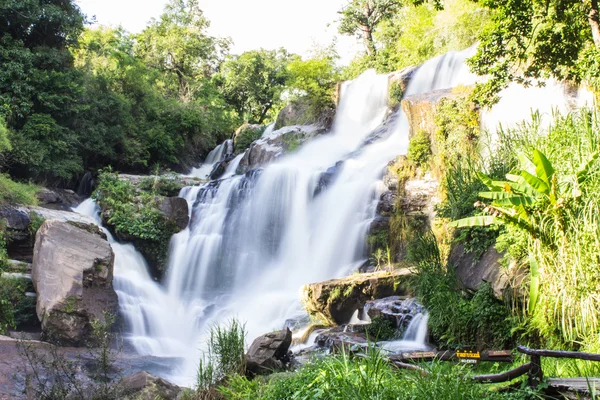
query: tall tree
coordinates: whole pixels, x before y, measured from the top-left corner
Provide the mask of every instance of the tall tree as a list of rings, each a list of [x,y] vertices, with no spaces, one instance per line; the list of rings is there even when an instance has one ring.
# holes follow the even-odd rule
[[[150,66],[157,68],[174,77],[176,82],[177,92],[181,100],[190,101],[194,96],[194,81],[202,77],[207,78],[217,69],[229,48],[230,40],[209,36],[206,31],[209,26],[209,22],[200,8],[197,0],[170,0],[166,7],[164,12],[158,20],[153,20],[150,24],[137,38],[138,45],[137,52]]]
[[[251,123],[263,123],[267,117],[281,102],[281,95],[285,88],[288,75],[287,65],[294,58],[284,50],[268,50],[261,49],[246,52],[239,56],[230,57],[222,66],[221,72],[216,79],[227,101],[234,106],[241,118]]]
[[[514,81],[527,85],[535,83],[536,79],[550,77],[579,81],[591,74],[597,79],[600,75],[597,66],[599,62],[600,29],[597,0],[481,0],[480,3],[492,10],[492,20],[481,35],[477,53],[470,61],[471,69],[479,75],[487,75],[491,78],[484,84],[478,86],[475,99],[484,104],[496,101],[498,92],[507,86],[509,82]]]
[[[373,35],[376,27],[383,21],[392,17],[401,8],[401,2],[398,0],[350,0],[344,8],[338,12],[341,16],[338,30],[341,34],[354,35],[363,39],[368,54],[372,57],[376,56],[377,50]]]

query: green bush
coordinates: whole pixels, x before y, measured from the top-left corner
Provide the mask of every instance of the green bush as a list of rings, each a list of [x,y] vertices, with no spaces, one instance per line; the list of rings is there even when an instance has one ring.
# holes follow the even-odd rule
[[[380,316],[377,316],[372,319],[370,324],[366,326],[365,331],[369,340],[376,341],[385,341],[395,339],[398,333],[396,326],[389,320]]]
[[[432,233],[416,236],[409,248],[408,260],[415,266],[416,272],[413,283],[418,297],[429,313],[429,327],[431,334],[438,343],[449,348],[459,348],[468,347],[480,349],[485,348],[504,348],[511,344],[511,337],[509,320],[510,314],[508,309],[503,303],[496,299],[490,285],[486,283],[482,284],[477,292],[471,297],[461,291],[452,266],[443,265],[436,240]]]
[[[426,168],[430,160],[432,154],[431,149],[431,143],[428,133],[423,131],[419,131],[410,139],[408,151],[407,156],[408,160],[412,162],[419,167]]]
[[[146,257],[147,261],[153,265],[160,271],[164,270],[167,260],[170,238],[180,229],[158,209],[158,199],[153,193],[145,193],[137,194],[134,186],[131,182],[119,179],[118,175],[107,170],[100,172],[97,189],[93,196],[98,202],[109,226],[123,239],[134,242],[139,251]]]
[[[177,196],[184,185],[177,177],[174,173],[167,175],[158,175],[151,177],[142,178],[137,187],[143,191],[151,192],[157,195],[164,196]]]
[[[37,319],[35,298],[25,296],[25,292],[33,291],[32,283],[24,279],[6,278],[0,277],[0,333],[5,334],[7,329],[21,326]]]
[[[241,128],[241,132],[236,137],[234,143],[235,153],[239,154],[245,151],[252,143],[260,138],[264,132],[267,126],[262,126],[254,127],[247,125]]]

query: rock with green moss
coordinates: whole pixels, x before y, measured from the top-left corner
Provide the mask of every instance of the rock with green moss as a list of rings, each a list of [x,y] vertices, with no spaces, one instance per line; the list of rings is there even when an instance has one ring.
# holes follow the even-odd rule
[[[316,109],[307,98],[300,98],[291,102],[282,109],[278,115],[275,125],[275,130],[290,126],[317,125],[327,129],[331,126],[334,116],[336,110],[332,107],[325,107],[321,109]]]
[[[399,269],[390,272],[384,271],[365,274],[356,274],[345,278],[337,279],[306,285],[302,288],[302,300],[305,308],[310,315],[330,325],[339,325],[348,323],[355,311],[362,308],[367,301],[392,296],[408,296],[410,292],[408,281],[411,274],[408,269]]]
[[[83,229],[59,220],[46,220],[37,233],[32,268],[32,276],[35,289],[38,295],[36,308],[38,317],[41,322],[44,337],[59,344],[84,345],[91,339],[92,322],[96,320],[103,321],[107,314],[117,315],[117,296],[113,288],[114,254],[106,238],[90,230]]]

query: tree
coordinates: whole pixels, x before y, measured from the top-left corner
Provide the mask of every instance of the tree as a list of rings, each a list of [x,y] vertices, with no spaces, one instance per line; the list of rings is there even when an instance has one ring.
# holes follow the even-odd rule
[[[355,35],[363,39],[369,56],[376,57],[377,50],[373,35],[378,24],[385,20],[390,18],[399,11],[401,4],[398,0],[351,0],[339,13],[341,16],[339,27],[339,33],[349,35]]]
[[[136,50],[149,66],[159,69],[176,80],[177,93],[182,101],[190,101],[194,95],[195,81],[202,77],[207,78],[216,71],[230,45],[229,39],[222,39],[209,36],[206,31],[209,26],[209,22],[200,8],[197,0],[170,0],[166,7],[164,12],[158,20],[153,20],[150,24],[137,38],[138,45]]]
[[[220,74],[216,78],[217,83],[220,87],[226,100],[235,108],[241,118],[248,122],[260,124],[264,122],[270,112],[274,111],[281,103],[281,95],[285,89],[288,76],[287,66],[294,57],[287,53],[284,49],[276,50],[267,50],[262,49],[246,52],[239,56],[230,57],[222,66]]]
[[[481,0],[480,2],[492,11],[492,20],[481,35],[477,53],[469,62],[474,73],[491,77],[486,83],[478,86],[474,97],[479,103],[489,104],[498,100],[498,92],[513,81],[526,85],[534,84],[538,78],[553,77],[562,80],[566,79],[578,82],[587,77],[598,78],[600,74],[598,67],[600,38],[600,29],[597,0],[529,0],[525,1],[509,0]],[[590,66],[596,69],[590,71]]]

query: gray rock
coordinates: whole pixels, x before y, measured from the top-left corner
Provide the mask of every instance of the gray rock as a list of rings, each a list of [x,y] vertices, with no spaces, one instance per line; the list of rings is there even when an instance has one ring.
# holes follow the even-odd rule
[[[269,135],[261,138],[251,144],[244,154],[237,169],[237,174],[243,174],[251,170],[265,165],[274,161],[283,155],[296,149],[300,145],[310,139],[324,132],[325,128],[315,125],[307,126],[289,126],[273,132]]]
[[[83,199],[74,192],[74,191],[66,189],[55,189],[41,188],[36,196],[43,207],[53,209],[69,211],[73,207],[79,204]]]
[[[421,305],[413,298],[408,298],[397,296],[392,296],[386,298],[370,301],[365,304],[364,311],[371,319],[379,317],[383,318],[393,323],[395,327],[401,329],[406,329],[409,325],[414,316],[425,311],[425,308]]]
[[[479,260],[475,260],[473,254],[466,253],[463,244],[458,244],[451,251],[449,262],[454,266],[456,275],[458,280],[464,288],[475,291],[479,288],[482,283],[487,282],[491,284],[496,297],[501,298],[505,289],[509,286],[509,280],[508,273],[500,263],[502,256],[493,246],[484,253]]]
[[[117,314],[117,296],[112,286],[114,261],[114,254],[107,240],[92,229],[86,230],[69,223],[58,220],[46,220],[37,232],[33,258],[32,275],[35,288],[38,295],[36,308],[38,317],[41,322],[44,337],[61,344],[82,345],[90,339],[91,323],[94,320],[104,321],[105,313]]]
[[[276,130],[284,127],[291,126],[310,125],[314,124],[322,126],[326,128],[330,127],[336,110],[332,108],[327,108],[322,111],[320,115],[314,115],[309,102],[305,99],[300,99],[286,105],[280,112],[277,117],[274,129]]]
[[[159,207],[160,212],[161,211],[173,222],[181,229],[185,229],[187,227],[189,220],[189,213],[188,204],[186,200],[182,198],[178,197],[165,197],[160,200]]]
[[[364,332],[364,326],[362,326],[362,332],[353,332],[352,325],[346,325],[342,326],[336,327],[320,332],[315,339],[315,344],[319,347],[324,348],[332,352],[350,351],[363,349],[368,346],[368,341]]]
[[[266,334],[255,339],[246,354],[247,368],[248,375],[265,374],[271,373],[275,371],[284,369],[289,362],[288,350],[292,342],[292,333],[287,327],[283,330]]]
[[[153,375],[145,371],[141,371],[125,377],[120,384],[120,389],[124,399],[147,400],[153,400],[157,399],[168,400],[172,400],[177,399],[182,389],[159,377]]]

